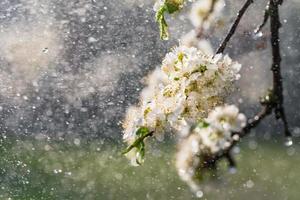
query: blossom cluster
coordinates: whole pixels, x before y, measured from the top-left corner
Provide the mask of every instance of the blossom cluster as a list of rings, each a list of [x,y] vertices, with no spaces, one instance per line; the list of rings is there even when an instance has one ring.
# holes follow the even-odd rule
[[[205,158],[216,154],[223,150],[226,150],[233,142],[239,138],[233,135],[232,133],[241,131],[246,124],[246,118],[244,114],[239,113],[239,109],[233,105],[226,105],[221,107],[217,107],[209,113],[208,117],[199,123],[192,131],[189,137],[180,142],[180,145],[176,157],[176,166],[178,173],[182,180],[188,183],[192,190],[197,191],[200,189],[199,182],[202,177],[202,170],[205,166],[204,159]]]
[[[148,86],[142,92],[139,106],[129,108],[124,123],[124,140],[131,144],[140,137],[136,136],[136,131],[141,127],[147,127],[154,135],[158,139],[162,139],[165,132],[172,130],[188,135],[190,125],[194,124],[199,120],[205,118],[212,109],[219,105],[223,105],[225,99],[234,89],[233,82],[239,78],[239,72],[241,65],[231,60],[228,56],[224,56],[220,54],[214,56],[205,54],[193,47],[180,46],[175,48],[167,54],[163,61],[160,69],[156,69],[148,78]]]
[[[193,3],[192,8],[190,14],[190,19],[192,24],[197,28],[201,27],[205,29],[209,28],[212,22],[216,21],[219,17],[225,5],[225,4],[224,0],[201,0]]]

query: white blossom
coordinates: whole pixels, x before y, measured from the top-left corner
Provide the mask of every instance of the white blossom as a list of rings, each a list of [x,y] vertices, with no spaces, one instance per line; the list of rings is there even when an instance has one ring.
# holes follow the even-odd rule
[[[176,168],[181,179],[187,183],[193,191],[195,191],[200,190],[200,186],[198,181],[197,178],[197,170],[201,164],[200,151],[201,139],[200,135],[196,134],[192,134],[186,139],[181,142],[178,148],[178,150],[176,156]]]
[[[215,108],[209,113],[207,118],[203,119],[203,121],[206,125],[205,127],[201,126],[197,126],[192,132],[200,135],[203,144],[210,154],[214,154],[218,152],[227,148],[231,145],[234,139],[232,136],[232,133],[241,131],[246,125],[246,118],[244,114],[240,113],[238,108],[234,105],[225,105],[223,106],[219,106]]]
[[[242,129],[246,124],[246,118],[244,114],[240,113],[239,114],[239,110],[236,106],[232,105],[226,105],[228,106],[217,107],[211,112],[210,112],[206,121],[212,126],[220,130],[222,130],[234,132],[238,132],[242,130]]]
[[[200,190],[200,180],[203,174],[203,170],[205,165],[204,157],[209,157],[217,154],[231,146],[234,140],[232,133],[235,131],[241,131],[246,123],[246,117],[240,113],[237,107],[233,105],[226,105],[221,107],[217,107],[209,113],[208,117],[202,120],[191,132],[189,136],[181,141],[176,155],[176,166],[178,173],[182,180],[186,182],[194,192]]]
[[[209,154],[214,154],[229,147],[232,143],[233,139],[231,136],[231,132],[225,130],[217,129],[211,126],[210,126],[206,128],[201,128],[197,127],[197,128],[193,130],[193,133],[200,135],[203,147]]]
[[[162,73],[160,68],[156,68],[155,70],[150,73],[146,79],[145,83],[147,84],[147,87],[142,90],[141,95],[141,102],[148,102],[152,100],[155,95],[156,94],[169,83],[169,80],[166,74]]]
[[[191,22],[196,28],[201,27],[205,28],[206,29],[210,27],[211,22],[212,22],[218,18],[225,5],[225,4],[224,0],[216,0],[216,1],[212,10],[211,9],[213,2],[213,0],[200,0],[193,3],[192,8],[190,14],[190,18]]]
[[[232,61],[229,57],[219,54],[215,56],[207,55],[193,47],[189,48],[184,46],[174,48],[170,53],[168,53],[162,63],[161,71],[157,69],[148,77],[148,86],[142,92],[139,107],[129,109],[124,124],[124,140],[131,144],[136,138],[135,132],[138,128],[143,126],[154,132],[154,136],[158,139],[163,139],[164,133],[174,130],[186,136],[189,132],[189,127],[194,124],[200,119],[207,117],[209,111],[219,105],[223,104],[225,99],[234,89],[233,83],[236,79],[236,77],[241,65]]]
[[[133,106],[132,106],[128,108],[126,113],[125,120],[123,123],[124,132],[123,137],[124,140],[131,143],[134,140],[135,136],[135,132],[138,126],[142,125],[142,117],[140,117],[141,113],[141,112],[140,108]]]

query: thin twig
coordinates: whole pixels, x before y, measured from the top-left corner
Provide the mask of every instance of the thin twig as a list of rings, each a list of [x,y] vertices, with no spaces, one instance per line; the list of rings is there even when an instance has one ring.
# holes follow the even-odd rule
[[[262,23],[256,28],[254,32],[255,34],[259,33],[266,24],[269,18],[269,3],[270,5],[269,1],[265,9],[264,14],[264,18]]]
[[[223,53],[227,45],[227,44],[231,38],[234,34],[238,26],[241,19],[248,8],[253,2],[253,0],[247,0],[242,7],[238,13],[238,14],[236,18],[229,31],[224,39],[216,52],[216,54]]]
[[[212,160],[216,161],[223,158],[227,158],[227,156],[230,152],[232,148],[236,145],[240,138],[245,136],[255,127],[267,116],[271,114],[274,109],[277,118],[282,120],[284,124],[285,134],[288,138],[291,136],[288,125],[283,105],[283,91],[281,71],[281,63],[280,46],[279,29],[281,26],[278,8],[282,3],[282,0],[269,0],[269,6],[271,36],[272,56],[273,63],[272,64],[273,82],[272,99],[269,101],[264,103],[264,107],[258,114],[254,116],[254,118],[249,120],[247,124],[240,133],[233,133],[233,135],[238,135],[239,139],[233,142],[230,147],[229,147],[223,151],[211,158]]]
[[[248,120],[248,122],[247,124],[240,133],[237,133],[240,138],[241,138],[248,134],[251,130],[252,129],[256,127],[265,117],[271,114],[273,109],[272,105],[265,105],[259,113],[255,115],[252,119]]]

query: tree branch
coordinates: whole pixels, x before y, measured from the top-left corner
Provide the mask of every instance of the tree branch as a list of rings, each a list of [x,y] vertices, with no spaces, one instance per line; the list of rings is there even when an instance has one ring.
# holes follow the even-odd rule
[[[255,34],[259,33],[266,24],[269,18],[269,3],[270,5],[269,1],[265,9],[264,14],[264,18],[262,23],[256,28],[254,32]]]
[[[285,130],[285,135],[289,137],[291,136],[291,134],[288,127],[288,123],[286,119],[285,111],[283,105],[284,98],[283,97],[283,89],[281,71],[281,64],[280,45],[279,30],[281,26],[278,8],[282,1],[278,0],[270,0],[270,17],[271,39],[272,48],[273,62],[272,67],[271,69],[273,73],[273,88],[274,96],[276,101],[276,105],[274,109],[275,113],[277,119],[281,119],[283,122]]]
[[[291,137],[291,133],[289,130],[288,124],[285,113],[283,105],[283,91],[281,71],[281,62],[280,45],[279,30],[281,26],[278,8],[282,3],[282,0],[269,0],[269,13],[270,21],[271,37],[272,55],[272,59],[273,63],[272,64],[271,70],[273,74],[273,89],[267,101],[262,103],[264,106],[260,112],[256,115],[255,115],[253,119],[248,120],[248,122],[241,132],[237,133],[233,133],[233,138],[235,134],[239,138],[233,142],[230,147],[229,147],[222,152],[216,155],[211,158],[215,162],[220,159],[224,158],[224,157],[228,159],[228,156],[231,150],[237,143],[240,139],[245,136],[255,127],[267,116],[271,114],[274,109],[276,119],[281,119],[284,125],[285,132],[285,136],[289,138]]]
[[[227,45],[227,44],[231,38],[234,34],[238,26],[241,19],[248,8],[253,2],[253,0],[246,0],[246,1],[238,13],[238,14],[235,20],[226,36],[219,47],[216,52],[216,54],[223,53]]]

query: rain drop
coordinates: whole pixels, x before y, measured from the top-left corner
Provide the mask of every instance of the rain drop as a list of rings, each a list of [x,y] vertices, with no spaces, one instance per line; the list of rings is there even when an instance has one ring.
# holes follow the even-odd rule
[[[296,148],[291,147],[287,149],[287,155],[292,156],[294,155],[296,150],[294,149]]]
[[[229,167],[228,171],[229,171],[230,174],[236,174],[237,172],[237,168],[235,167]]]
[[[249,188],[253,188],[254,186],[254,182],[252,180],[248,180],[246,183],[246,187]]]
[[[263,34],[260,30],[258,33],[256,30],[253,36],[253,39],[258,39],[263,36]]]
[[[203,196],[203,192],[199,190],[199,191],[196,192],[196,197],[198,198],[202,198]]]
[[[288,147],[293,145],[293,142],[292,137],[287,137],[285,142],[285,146],[287,146]]]
[[[42,52],[44,53],[48,53],[49,49],[47,47],[43,49]]]

